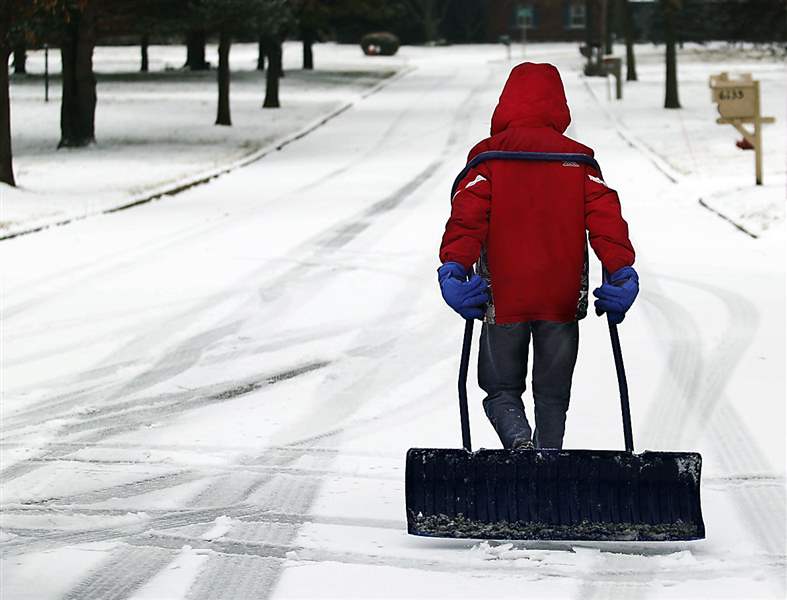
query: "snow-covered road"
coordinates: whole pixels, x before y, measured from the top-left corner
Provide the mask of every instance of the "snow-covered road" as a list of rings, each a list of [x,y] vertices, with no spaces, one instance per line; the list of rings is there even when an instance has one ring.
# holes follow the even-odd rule
[[[443,597],[784,597],[785,591],[784,227],[753,240],[698,205],[694,187],[666,176],[648,145],[631,146],[580,73],[573,44],[528,47],[530,60],[555,62],[562,70],[574,120],[568,134],[594,147],[608,182],[620,191],[638,255],[643,293],[621,330],[632,395],[635,443],[639,450],[700,450],[704,462],[703,503],[708,539],[691,544],[543,543],[504,545],[407,537],[404,528],[403,466],[407,447],[459,445],[454,389],[462,322],[443,305],[435,283],[436,250],[448,210],[449,185],[472,144],[486,134],[491,110],[510,66],[496,48],[402,49],[415,69],[281,152],[176,197],[2,243],[2,517],[0,538],[3,598],[136,599]],[[566,447],[620,448],[622,443],[617,392],[605,324],[591,316],[583,324]],[[471,416],[475,446],[498,446],[474,391]]]

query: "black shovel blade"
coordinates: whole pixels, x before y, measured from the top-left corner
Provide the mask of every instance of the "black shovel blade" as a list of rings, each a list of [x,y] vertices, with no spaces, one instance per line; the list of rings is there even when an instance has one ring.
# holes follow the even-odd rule
[[[701,539],[705,537],[700,501],[701,456],[697,453],[659,452],[630,453],[622,451],[570,450],[484,450],[469,452],[463,449],[415,449],[408,450],[406,465],[406,500],[408,533],[423,536],[459,538],[549,540],[667,541]]]

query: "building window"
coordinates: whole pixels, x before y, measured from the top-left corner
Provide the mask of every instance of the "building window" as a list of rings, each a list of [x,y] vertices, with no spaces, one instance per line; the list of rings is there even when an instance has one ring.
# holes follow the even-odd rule
[[[534,7],[529,5],[527,6],[518,6],[515,15],[516,29],[532,29],[536,28],[535,13]]]
[[[586,26],[586,7],[584,2],[571,2],[568,8],[567,29],[584,29]]]

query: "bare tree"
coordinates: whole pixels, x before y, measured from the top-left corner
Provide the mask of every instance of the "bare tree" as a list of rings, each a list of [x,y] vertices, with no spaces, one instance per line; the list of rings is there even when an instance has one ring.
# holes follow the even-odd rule
[[[217,115],[215,124],[228,126],[231,125],[230,103],[230,72],[229,59],[232,40],[229,30],[225,27],[222,27],[219,33],[218,56],[218,69],[217,73],[218,93]]]
[[[284,76],[282,44],[287,29],[293,24],[293,20],[297,18],[291,0],[267,0],[258,13],[258,29],[261,41],[261,48],[268,61],[268,67],[266,73],[265,95],[262,108],[280,108],[280,103],[279,95],[280,79]],[[304,61],[306,58],[306,46],[304,46]]]
[[[265,36],[265,53],[268,58],[268,68],[266,72],[266,80],[265,95],[263,103],[263,108],[280,108],[279,91],[279,86],[282,67],[282,45],[281,38],[275,34],[269,34]]]
[[[12,50],[6,44],[0,47],[0,182],[13,186],[15,185],[15,180],[13,170],[11,138],[10,111],[9,78],[8,61]]]
[[[630,0],[621,0],[621,10],[623,18],[624,33],[626,48],[626,81],[637,81],[636,65],[634,47],[634,32]]]
[[[304,70],[312,70],[314,66],[313,44],[318,40],[318,31],[325,23],[327,13],[327,9],[320,0],[292,0],[291,2],[294,6],[294,17],[297,21],[302,42],[302,66]]]
[[[24,43],[19,43],[14,47],[13,54],[13,61],[14,73],[18,75],[22,74],[26,74],[26,63],[27,57],[26,48]]]
[[[615,9],[616,5],[614,0],[602,0],[602,8],[604,33],[603,40],[605,54],[609,55],[613,53],[613,39],[615,16],[616,18]]]
[[[30,42],[36,42],[40,33],[46,29],[42,24],[42,20],[51,16],[57,11],[63,8],[63,0],[3,0],[0,4],[0,182],[14,186],[15,180],[13,169],[10,110],[9,77],[8,61],[14,49],[23,48]]]
[[[208,70],[210,66],[205,57],[206,34],[204,30],[199,28],[194,28],[186,34],[186,44],[187,54],[186,61],[184,66],[192,71],[199,71]]]
[[[445,18],[452,0],[403,0],[402,4],[407,10],[409,15],[421,26],[424,39],[427,42],[432,42],[437,40],[439,36],[439,29]]]
[[[266,42],[264,36],[260,35],[258,38],[258,51],[257,70],[264,71],[265,67],[266,60],[265,49]]]
[[[62,77],[61,124],[61,137],[58,147],[81,147],[95,142],[96,81],[92,60],[96,37],[95,23],[96,11],[96,0],[86,0],[80,7],[67,3],[64,15],[66,21],[61,46]]]
[[[670,109],[676,109],[681,108],[678,92],[677,63],[676,41],[675,20],[676,14],[680,9],[682,4],[681,0],[661,0],[664,17],[665,45],[665,74],[666,78],[665,85],[665,96],[664,107]]]
[[[148,53],[149,45],[149,36],[146,34],[142,34],[140,41],[140,72],[149,72],[149,57]]]

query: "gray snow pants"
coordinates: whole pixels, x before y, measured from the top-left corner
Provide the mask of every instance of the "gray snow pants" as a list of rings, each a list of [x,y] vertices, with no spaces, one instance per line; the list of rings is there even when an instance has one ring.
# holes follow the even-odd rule
[[[511,448],[519,438],[531,439],[538,448],[562,448],[566,416],[569,404],[572,378],[578,350],[578,325],[576,321],[565,323],[546,321],[533,321],[513,324],[484,324],[481,331],[478,371],[479,385],[488,394],[483,403],[485,411],[505,448]],[[526,387],[528,353],[531,336],[533,340],[533,375],[532,379],[536,427],[534,436],[526,417],[522,397]]]

